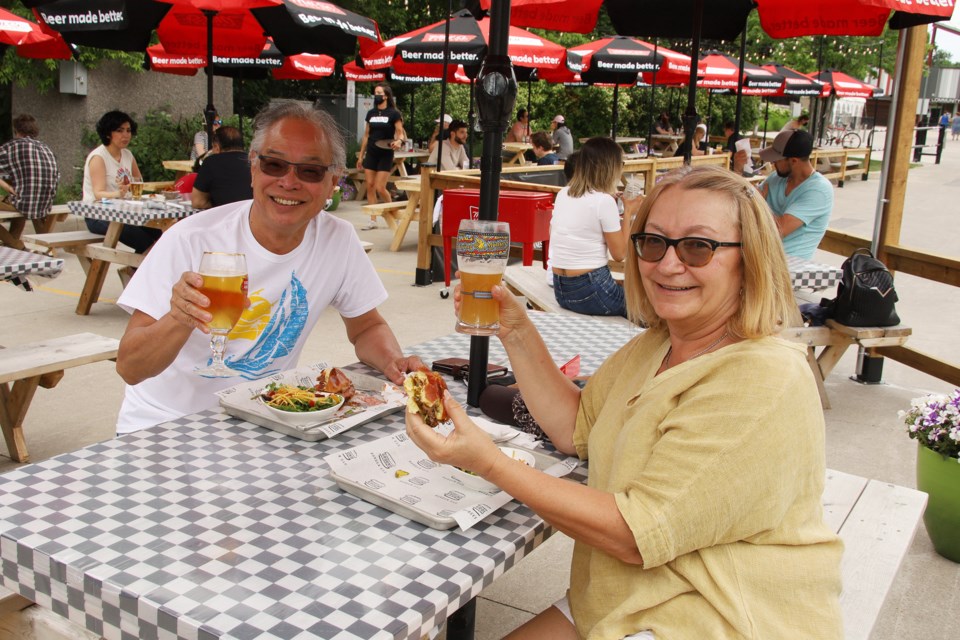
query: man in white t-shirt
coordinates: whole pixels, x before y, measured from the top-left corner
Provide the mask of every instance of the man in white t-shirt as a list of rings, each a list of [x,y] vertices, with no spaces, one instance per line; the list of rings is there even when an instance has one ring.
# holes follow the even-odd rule
[[[422,365],[418,358],[404,356],[393,333],[376,308],[388,297],[351,224],[322,211],[345,167],[345,144],[334,120],[327,114],[291,101],[276,101],[256,117],[250,159],[254,198],[200,212],[176,224],[161,237],[117,302],[132,315],[118,350],[117,371],[128,384],[118,421],[118,434],[127,433],[218,405],[215,392],[235,385],[243,379],[257,379],[295,367],[307,336],[328,305],[338,310],[359,359],[384,373],[393,383],[402,383],[403,373]],[[209,361],[209,300],[199,291],[204,279],[196,273],[203,251],[236,252],[246,254],[249,304],[227,341],[226,364],[241,376],[232,378],[205,378],[195,373]]]

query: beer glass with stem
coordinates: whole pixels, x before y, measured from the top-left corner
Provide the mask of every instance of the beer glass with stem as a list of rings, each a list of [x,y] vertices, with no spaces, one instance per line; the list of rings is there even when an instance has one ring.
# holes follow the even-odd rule
[[[207,309],[214,317],[209,323],[212,358],[209,365],[197,370],[198,375],[212,378],[231,377],[239,374],[224,364],[224,352],[228,334],[238,321],[244,309],[247,291],[247,270],[244,253],[203,252],[198,272],[203,278],[203,284],[199,290],[211,301]]]
[[[457,253],[461,282],[461,300],[456,331],[472,335],[495,335],[499,329],[499,306],[491,292],[493,286],[500,284],[508,260],[510,247],[509,223],[466,219],[460,223],[457,239]]]

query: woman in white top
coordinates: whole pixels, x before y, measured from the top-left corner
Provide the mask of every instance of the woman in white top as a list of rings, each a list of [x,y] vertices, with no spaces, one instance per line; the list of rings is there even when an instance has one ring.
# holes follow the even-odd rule
[[[202,162],[212,151],[212,145],[209,143],[206,128],[206,119],[209,115],[205,113],[203,117],[204,119],[204,128],[195,134],[191,148],[190,155],[190,160],[195,162],[199,159]],[[221,118],[215,111],[210,114],[213,118],[211,125],[212,131],[216,132],[222,124]]]
[[[96,125],[96,132],[103,143],[87,155],[84,167],[83,184],[83,202],[93,202],[100,199],[126,197],[132,179],[143,179],[134,157],[127,147],[136,133],[137,126],[130,116],[120,111],[110,111],[103,115]],[[159,238],[161,231],[157,229],[125,225],[119,240],[139,253],[144,253]],[[107,221],[86,218],[86,226],[91,232],[105,234],[109,225]]]
[[[608,253],[614,260],[623,261],[629,242],[630,221],[643,199],[639,197],[624,202],[625,210],[621,218],[617,203],[617,187],[622,170],[622,149],[610,138],[595,137],[587,141],[580,149],[570,183],[557,194],[551,223],[550,250],[555,296],[561,307],[587,315],[626,316],[626,305],[623,290],[613,279],[608,266]]]

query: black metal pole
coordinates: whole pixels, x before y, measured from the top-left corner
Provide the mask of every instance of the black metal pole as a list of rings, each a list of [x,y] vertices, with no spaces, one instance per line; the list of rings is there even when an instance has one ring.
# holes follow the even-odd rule
[[[744,80],[745,57],[746,39],[747,23],[745,19],[741,35],[740,48],[739,70],[735,114],[735,130],[738,134],[741,129],[742,87]]]
[[[476,115],[474,110],[475,90],[475,78],[470,78],[469,104],[468,111],[468,157],[470,165],[468,168],[473,169],[473,152],[475,137],[475,127]]]
[[[762,146],[766,146],[766,142],[768,126],[769,108],[769,97],[764,97],[765,108],[764,121],[763,139]]]
[[[811,132],[813,139],[818,146],[820,132],[819,121],[819,113],[821,109],[821,101],[819,92],[813,102],[813,108],[812,130]],[[820,36],[818,49],[817,68],[817,73],[816,77],[819,82],[820,74],[822,70],[823,44],[824,40],[824,36]]]
[[[618,127],[619,95],[619,82],[615,82],[614,85],[612,117],[611,139],[616,140]]]
[[[874,116],[873,127],[869,139],[869,143],[868,145],[872,153],[873,145],[874,133],[876,129],[879,117],[879,104],[878,99],[875,95],[873,99],[874,107]],[[883,49],[884,40],[880,40],[879,51],[877,73],[877,84],[880,85],[882,71]],[[864,177],[865,179],[868,173],[864,173]]]
[[[658,63],[653,72],[650,99],[650,104],[648,116],[647,138],[646,142],[647,146],[647,157],[650,157],[652,150],[653,122],[655,106],[655,95],[657,83],[657,72],[660,66]],[[658,39],[654,38],[654,58],[657,59],[658,55]]]
[[[442,67],[441,88],[440,113],[439,118],[439,131],[437,141],[437,156],[436,171],[442,171],[443,140],[445,140],[447,135],[445,128],[445,118],[446,108],[447,74],[450,55],[450,26],[451,16],[453,12],[453,0],[448,0],[448,12],[445,23],[445,35]]]
[[[501,150],[503,138],[517,100],[517,81],[507,52],[510,12],[510,0],[493,0],[490,13],[489,43],[488,50],[478,77],[477,103],[483,135],[483,149],[481,159],[481,171],[479,220],[496,220],[500,189],[499,183],[502,166]],[[489,338],[484,336],[471,336],[467,402],[473,406],[478,406],[480,395],[486,385]]]
[[[213,10],[203,10],[207,23],[207,65],[206,69],[207,77],[207,93],[208,101],[205,110],[205,129],[207,137],[205,152],[209,151],[212,147],[213,137],[213,121],[216,113],[216,109],[213,102],[213,21],[217,12]]]
[[[684,133],[685,137],[684,144],[684,164],[690,164],[692,154],[692,140],[697,123],[696,100],[696,84],[702,25],[704,0],[694,0],[693,14],[691,58],[691,67],[690,80],[688,88],[688,101],[683,120]]]

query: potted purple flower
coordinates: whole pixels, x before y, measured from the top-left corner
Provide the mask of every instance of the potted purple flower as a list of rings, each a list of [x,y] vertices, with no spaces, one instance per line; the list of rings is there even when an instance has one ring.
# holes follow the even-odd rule
[[[924,515],[924,524],[937,553],[955,562],[960,562],[960,389],[955,389],[950,395],[935,394],[913,399],[909,410],[899,412],[899,416],[906,424],[909,437],[918,441],[917,478],[917,488],[930,496]]]

